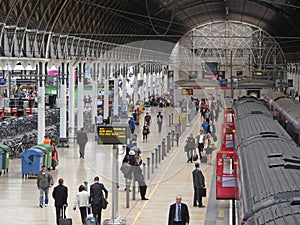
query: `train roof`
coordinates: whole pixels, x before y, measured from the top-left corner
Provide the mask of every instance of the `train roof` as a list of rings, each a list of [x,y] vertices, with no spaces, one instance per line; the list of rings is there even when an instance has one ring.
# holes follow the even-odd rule
[[[300,181],[299,177],[300,169],[300,150],[294,143],[281,138],[271,137],[261,137],[251,142],[246,145],[242,145],[238,148],[238,152],[240,160],[241,176],[241,197],[243,201],[244,216],[244,220],[249,220],[246,224],[296,224],[294,223],[282,223],[278,222],[287,219],[284,217],[293,217],[288,219],[292,221],[296,220],[300,221],[300,202],[294,201],[296,199],[300,200]],[[274,210],[276,207],[282,209],[275,214],[265,214],[266,211]],[[285,205],[290,210],[289,214],[285,214],[284,211]],[[294,204],[298,204],[298,207],[293,207]],[[265,221],[272,222],[274,223],[265,223]],[[264,221],[264,223],[257,222],[259,221]],[[253,223],[250,222],[252,219]]]
[[[283,98],[285,99],[280,99],[276,100],[273,104],[277,109],[283,113],[289,121],[294,123],[295,125],[300,126],[300,102],[292,98]]]
[[[275,101],[281,98],[289,98],[289,96],[281,92],[275,91],[270,91],[267,93],[263,94],[264,98],[268,101],[270,102]]]
[[[237,119],[240,118],[247,116],[255,115],[259,114],[263,114],[267,116],[269,116],[271,115],[267,108],[266,109],[265,102],[263,101],[253,97],[248,97],[250,98],[241,98],[235,101],[234,107],[236,112],[235,116],[236,116]]]

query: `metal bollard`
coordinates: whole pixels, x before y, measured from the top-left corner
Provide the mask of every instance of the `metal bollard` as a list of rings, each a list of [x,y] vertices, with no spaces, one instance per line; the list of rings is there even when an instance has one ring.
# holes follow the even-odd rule
[[[135,194],[136,190],[135,182],[134,173],[132,176],[132,200],[135,200],[136,198]]]
[[[171,122],[173,126],[173,116],[174,116],[172,112],[171,115]]]
[[[158,154],[159,152],[158,156],[159,164],[161,161],[161,157],[162,155],[161,150],[161,146],[162,145],[158,144]]]
[[[126,208],[129,208],[130,206],[129,202],[130,194],[129,195],[130,191],[130,186],[131,180],[127,178],[126,178],[125,182],[126,186]]]
[[[152,157],[152,175],[154,172],[154,162],[155,164],[154,157],[155,153],[153,152],[151,153]]]
[[[163,138],[162,141],[162,152],[165,157],[167,155],[165,143],[165,138]]]
[[[174,147],[174,143],[175,133],[172,129],[171,136],[172,134],[171,139],[171,147]]]
[[[146,163],[144,162],[142,163],[143,167],[143,175],[146,176]]]
[[[176,140],[177,144],[176,142],[177,146],[176,144],[177,147],[179,143],[179,136],[177,132],[176,134]]]
[[[147,178],[150,179],[150,158],[148,155],[147,160]]]
[[[169,113],[169,127],[171,127],[171,115]]]
[[[170,138],[171,134],[172,133],[168,132],[167,137],[167,151],[169,154],[169,151],[171,148]]]
[[[155,148],[155,168],[157,168],[158,160],[158,148]]]
[[[178,130],[178,136],[180,137],[182,133],[182,125],[183,124],[179,123]]]

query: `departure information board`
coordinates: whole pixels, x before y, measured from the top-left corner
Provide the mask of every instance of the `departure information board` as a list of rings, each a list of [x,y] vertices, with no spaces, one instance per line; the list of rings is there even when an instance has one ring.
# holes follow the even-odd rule
[[[98,144],[110,145],[113,144],[127,144],[128,130],[128,126],[124,125],[106,125],[104,126],[99,126],[97,127],[98,137]]]

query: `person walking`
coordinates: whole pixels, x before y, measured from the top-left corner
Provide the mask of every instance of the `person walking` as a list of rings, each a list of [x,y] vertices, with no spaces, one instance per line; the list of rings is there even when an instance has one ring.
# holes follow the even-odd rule
[[[147,200],[149,199],[145,197],[147,188],[144,177],[142,173],[142,168],[141,170],[140,166],[142,163],[142,159],[140,155],[139,154],[136,158],[136,161],[132,168],[134,176],[135,181],[137,181],[139,186],[140,192],[141,200]]]
[[[130,130],[131,130],[131,134],[134,134],[135,130],[135,123],[136,123],[132,116],[131,116],[128,122]]]
[[[68,189],[65,185],[64,187],[64,181],[61,177],[58,181],[58,185],[53,189],[52,196],[53,197],[55,201],[54,205],[56,209],[56,221],[57,225],[59,225],[59,218],[66,218],[66,208],[68,205],[67,201],[68,195]]]
[[[199,167],[200,167],[200,165],[199,163],[195,163],[195,168],[192,173],[193,178],[194,196],[193,206],[196,207],[196,206],[201,207],[205,207],[202,202],[202,198],[201,189],[205,188],[205,179],[203,174]]]
[[[37,186],[40,192],[40,201],[39,206],[42,208],[47,206],[49,201],[49,196],[48,198],[49,192],[49,188],[54,184],[52,175],[48,172],[47,173],[47,169],[45,165],[42,165],[41,170],[38,175],[37,178]],[[44,198],[45,195],[45,200]]]
[[[162,130],[163,116],[159,110],[157,117],[158,131],[160,134]]]
[[[207,164],[210,165],[212,164],[212,151],[215,150],[215,147],[213,143],[212,144],[211,135],[210,133],[207,133],[205,138],[204,147],[205,153],[207,157]]]
[[[148,125],[149,127],[151,123],[151,115],[149,115],[149,112],[146,112],[146,114],[144,118],[144,121],[146,121]]]
[[[96,221],[96,225],[101,225],[101,218],[102,210],[101,203],[101,199],[104,198],[103,191],[105,195],[105,199],[109,198],[108,197],[108,191],[102,183],[99,183],[99,178],[97,175],[94,179],[94,185],[93,183],[90,187],[90,192],[89,203],[88,208],[92,207],[92,209],[93,217],[94,217]]]
[[[84,128],[81,128],[81,130],[77,132],[77,143],[79,146],[79,150],[80,158],[84,158],[85,154],[85,146],[88,140],[87,134],[84,130]]]
[[[149,126],[147,122],[148,121],[145,121],[143,127],[142,132],[143,138],[143,142],[145,142],[146,141],[147,143],[147,139],[148,135],[150,132]]]
[[[196,144],[199,146],[197,146],[198,148],[200,161],[202,158],[202,157],[204,146],[205,135],[202,127],[200,130],[200,134],[196,136]]]
[[[186,140],[185,151],[187,155],[187,162],[191,162],[192,164],[193,159],[192,161],[193,152],[195,149],[195,137],[194,139],[192,132],[187,138]]]
[[[76,210],[77,206],[79,209],[81,217],[82,225],[86,225],[86,219],[89,212],[89,208],[88,207],[90,194],[86,190],[84,185],[80,185],[78,189],[80,191],[76,194],[76,198],[74,202],[73,210]]]
[[[176,196],[176,201],[174,204],[170,205],[169,210],[168,225],[188,225],[190,219],[188,207],[186,204],[181,202],[182,200],[182,199],[181,195],[177,195],[179,196]]]

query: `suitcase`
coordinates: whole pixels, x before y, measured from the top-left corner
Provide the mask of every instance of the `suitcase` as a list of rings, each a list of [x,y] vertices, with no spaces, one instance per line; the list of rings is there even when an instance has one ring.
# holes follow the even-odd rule
[[[86,225],[95,225],[96,224],[96,220],[93,216],[93,214],[88,214],[88,208],[87,211]]]
[[[207,163],[207,156],[205,155],[206,156],[202,156],[201,160],[200,158],[201,163]]]
[[[70,218],[59,218],[59,225],[72,225],[72,219]],[[64,206],[63,209],[63,217],[65,215],[64,210]]]

